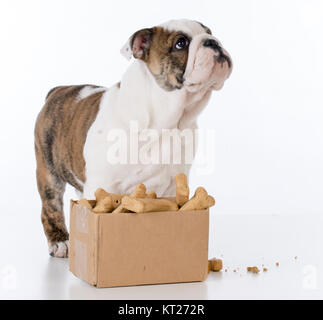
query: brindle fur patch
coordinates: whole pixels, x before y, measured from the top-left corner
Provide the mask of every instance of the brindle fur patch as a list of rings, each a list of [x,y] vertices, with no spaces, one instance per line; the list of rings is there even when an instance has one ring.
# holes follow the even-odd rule
[[[97,92],[81,100],[77,99],[78,95],[85,85],[80,86],[72,86],[58,87],[54,88],[48,93],[45,105],[38,116],[35,128],[35,148],[37,164],[37,183],[42,202],[42,209],[41,218],[46,236],[50,243],[64,241],[68,239],[68,233],[65,225],[63,211],[63,196],[67,182],[81,192],[83,188],[79,181],[85,182],[85,161],[83,155],[83,149],[87,134],[90,127],[95,119],[99,109],[99,105],[103,92]],[[90,87],[97,88],[95,85]]]
[[[168,31],[160,27],[154,27],[148,56],[146,62],[149,69],[151,71],[157,82],[163,89],[170,91],[182,88],[184,80],[183,77],[186,67],[188,56],[188,47],[182,50],[174,50],[174,46],[176,42],[180,37],[185,36],[190,41],[191,39],[186,35],[180,32]]]

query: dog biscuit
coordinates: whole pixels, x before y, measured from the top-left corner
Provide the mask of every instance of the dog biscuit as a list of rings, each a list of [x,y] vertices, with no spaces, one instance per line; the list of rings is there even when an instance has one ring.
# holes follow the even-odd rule
[[[133,198],[147,198],[156,199],[157,197],[156,193],[151,191],[146,192],[146,187],[145,185],[141,183],[136,186],[133,192],[130,196]]]
[[[96,206],[93,208],[93,212],[96,213],[107,213],[112,212],[113,208],[113,205],[111,196],[108,196],[103,199],[97,202]]]
[[[101,199],[102,201],[105,197],[109,196],[109,193],[104,190],[105,189],[99,188],[95,191],[95,197],[98,203]]]
[[[202,210],[207,209],[215,204],[215,200],[212,196],[208,195],[207,191],[202,187],[198,187],[200,188],[197,188],[193,197],[180,208],[180,211],[195,210]]]
[[[223,266],[222,260],[220,259],[214,258],[210,260],[209,261],[209,267],[211,270],[212,271],[217,272],[222,270]]]
[[[123,205],[121,203],[117,208],[112,211],[112,213],[126,213],[130,211],[126,209],[125,209]]]
[[[95,195],[97,203],[93,210],[96,213],[106,213],[111,212],[115,209],[121,204],[121,198],[126,195],[122,194],[115,194],[106,192],[104,189],[100,188],[96,190]]]
[[[84,198],[82,199],[78,201],[77,200],[77,204],[79,204],[89,209],[90,210],[92,210],[92,207],[90,203],[87,199]]]
[[[260,271],[257,266],[252,266],[254,267],[247,267],[247,271],[250,272],[258,274]]]
[[[123,207],[131,211],[138,213],[156,212],[161,211],[177,211],[178,207],[176,203],[172,201],[164,199],[160,199],[140,198],[142,199],[125,196],[124,198],[123,196],[122,203]]]
[[[181,174],[176,175],[175,179],[176,187],[176,201],[177,203],[180,207],[184,205],[189,199],[189,188],[187,182],[187,176],[183,173],[179,173]]]
[[[156,199],[157,197],[156,193],[151,191],[148,191],[146,194],[146,198]]]

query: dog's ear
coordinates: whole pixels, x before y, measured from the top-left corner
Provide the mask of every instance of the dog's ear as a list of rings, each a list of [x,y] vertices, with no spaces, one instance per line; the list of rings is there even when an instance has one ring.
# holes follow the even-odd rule
[[[153,28],[146,28],[138,31],[133,34],[122,48],[120,52],[123,56],[129,60],[131,59],[132,55],[137,59],[141,59],[145,61],[146,60],[148,56],[152,38],[153,34]]]

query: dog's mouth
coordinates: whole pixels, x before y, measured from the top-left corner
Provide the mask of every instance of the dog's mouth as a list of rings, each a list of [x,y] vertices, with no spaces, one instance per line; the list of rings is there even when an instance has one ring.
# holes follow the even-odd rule
[[[200,81],[193,81],[193,82],[188,80],[183,77],[182,80],[184,81],[183,84],[187,89],[187,90],[192,92],[200,89],[212,87],[215,86],[213,85],[219,81],[214,78],[215,77],[204,79],[200,79]],[[223,71],[227,73],[227,75],[223,81],[223,82],[228,78],[231,73],[232,67],[232,63],[231,58],[224,54],[219,56],[214,56],[214,64],[212,69],[216,68],[216,66],[219,66]],[[215,90],[220,90],[218,89],[212,89]]]
[[[201,44],[193,53],[189,62],[188,68],[183,76],[176,79],[179,81],[183,81],[183,85],[191,92],[194,92],[205,89],[220,90],[222,87],[225,81],[231,74],[233,65],[230,55],[222,47],[212,48],[206,48]]]
[[[184,84],[185,80],[183,74],[181,75],[177,75],[176,78],[177,82],[182,86]]]

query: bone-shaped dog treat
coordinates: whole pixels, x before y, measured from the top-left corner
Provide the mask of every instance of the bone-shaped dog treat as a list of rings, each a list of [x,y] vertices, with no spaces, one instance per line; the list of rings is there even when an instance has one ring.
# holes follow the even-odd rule
[[[90,210],[92,210],[92,207],[90,203],[87,199],[84,198],[82,199],[78,201],[77,200],[77,204],[79,204],[89,209]]]
[[[125,208],[124,207],[121,203],[117,208],[112,211],[112,213],[126,213],[130,211]]]
[[[122,203],[123,207],[131,211],[138,213],[154,212],[165,211],[177,211],[178,207],[176,203],[172,201],[164,199],[136,198],[128,197],[130,196],[126,196],[122,198]]]
[[[121,204],[121,200],[124,195],[125,194],[115,194],[106,192],[104,189],[100,188],[96,190],[95,195],[97,202],[97,203],[93,210],[96,213],[106,213],[111,212],[115,209]]]
[[[98,203],[101,199],[102,201],[105,197],[109,196],[109,193],[104,190],[105,189],[99,188],[95,191],[95,197]]]
[[[138,198],[145,198],[156,199],[157,197],[156,193],[151,191],[150,191],[146,193],[146,188],[143,184],[139,184],[135,189],[131,196],[131,197]],[[129,211],[121,204],[111,213],[128,213]]]
[[[127,213],[131,212],[129,210],[125,208],[123,204],[119,205],[112,213]],[[157,197],[156,193],[151,191],[146,193],[146,199],[156,199]]]
[[[187,182],[187,176],[183,173],[179,173],[181,174],[176,175],[175,179],[176,187],[176,201],[179,206],[183,206],[189,199],[189,188]]]
[[[146,193],[146,198],[155,199],[157,198],[157,196],[155,192],[149,191]]]
[[[121,205],[121,202],[122,198],[126,195],[124,194],[110,194],[109,196],[111,197],[113,209],[115,209]]]
[[[109,193],[104,190],[105,189],[100,188],[96,190],[95,195],[97,202],[101,201],[102,200],[107,197],[111,197],[112,199],[113,207],[114,209],[118,207],[121,203],[121,198],[127,194],[119,194]]]
[[[94,207],[92,211],[95,213],[107,213],[111,212],[114,208],[113,207],[112,199],[111,196],[108,196],[103,199],[97,202],[96,206]]]
[[[147,198],[156,199],[157,197],[156,193],[151,191],[147,192],[146,191],[146,187],[143,183],[140,184],[136,186],[134,191],[133,192],[130,196],[134,198]]]
[[[197,210],[203,210],[208,208],[214,205],[215,201],[213,197],[209,195],[208,194],[206,190],[202,187],[198,187],[200,188],[197,188],[193,197],[180,208],[180,211]]]
[[[130,196],[134,198],[145,198],[146,196],[146,187],[145,185],[141,183],[142,184],[138,184],[135,188],[133,192]]]

